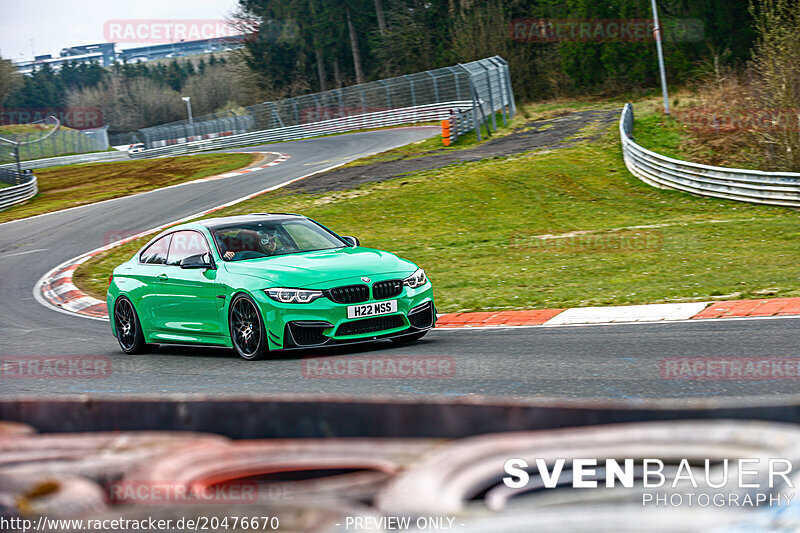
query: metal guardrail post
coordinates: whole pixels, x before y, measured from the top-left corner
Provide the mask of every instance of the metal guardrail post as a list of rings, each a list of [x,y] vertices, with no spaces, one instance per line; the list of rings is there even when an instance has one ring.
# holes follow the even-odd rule
[[[454,83],[456,90],[456,99],[459,100],[461,99],[461,95],[459,79],[458,74],[460,71],[457,69],[451,69],[452,74],[453,72],[454,79]]]
[[[511,84],[510,74],[510,70],[507,62],[503,58],[499,56],[494,56],[503,66],[504,75],[503,75],[509,97],[509,101],[511,108],[511,118],[516,114],[516,106],[514,97],[513,92],[513,88]]]
[[[509,118],[508,115],[508,96],[506,93],[506,89],[504,81],[504,72],[502,64],[495,62],[495,57],[489,58],[489,62],[495,66],[495,71],[497,74],[498,84],[501,94],[501,106],[504,126],[507,126]]]
[[[384,80],[378,80],[379,84],[384,87],[385,91],[387,105],[387,109],[391,109],[393,108],[389,88],[387,84]]]
[[[438,101],[440,100],[437,80],[435,75],[430,71],[426,71],[426,73],[432,78],[433,84],[434,94],[434,98],[437,102]]]
[[[496,115],[492,86],[492,82],[491,78],[489,74],[489,68],[485,64],[481,62],[480,65],[484,70],[484,74],[486,78],[491,118],[492,129],[497,132]]]
[[[478,143],[482,141],[481,132],[476,110],[480,108],[481,114],[483,117],[483,121],[485,124],[485,116],[483,116],[483,111],[478,96],[477,91],[470,72],[465,66],[459,63],[458,65],[467,75],[471,93],[473,102],[473,121],[475,128]],[[488,134],[488,127],[487,125],[487,136]]]

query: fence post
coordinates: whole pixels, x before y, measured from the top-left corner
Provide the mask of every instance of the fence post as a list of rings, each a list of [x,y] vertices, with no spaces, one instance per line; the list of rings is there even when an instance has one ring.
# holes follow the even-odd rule
[[[502,74],[502,65],[496,64],[493,57],[488,59],[492,64],[497,74],[498,84],[500,90],[501,96],[501,107],[503,115],[503,121],[504,125],[508,125],[508,112],[507,108],[508,100],[507,95],[505,90],[505,86]]]
[[[456,90],[456,98],[457,100],[461,100],[460,86],[458,77],[457,72],[457,70],[450,70],[453,74],[454,78],[454,82]]]
[[[385,89],[387,105],[387,110],[393,108],[392,105],[390,92],[389,88],[387,84],[384,80],[378,80],[378,83],[382,85]]]
[[[489,108],[491,115],[491,121],[493,130],[496,131],[497,130],[496,117],[493,94],[492,87],[492,82],[491,78],[489,74],[489,70],[483,62],[479,62],[480,66],[484,70],[484,74],[486,78],[489,101]]]
[[[495,56],[499,62],[503,65],[503,77],[506,85],[506,89],[509,97],[509,102],[511,109],[511,117],[515,116],[516,112],[516,106],[512,88],[510,80],[510,71],[507,62],[503,58],[499,56]]]
[[[293,98],[292,99],[292,103],[294,112],[295,120],[295,125],[299,125],[300,123],[299,110],[298,111],[297,98],[295,97]]]
[[[440,100],[439,95],[438,86],[436,78],[437,77],[433,75],[431,71],[426,71],[426,73],[433,79],[434,97],[435,101],[437,102]]]
[[[477,141],[481,142],[480,124],[478,120],[477,111],[479,108],[483,119],[484,124],[486,120],[483,111],[482,106],[479,101],[477,91],[473,82],[471,74],[467,68],[462,64],[457,64],[467,75],[473,102],[472,114],[473,116],[473,122],[476,132]],[[487,124],[487,135],[490,135],[488,128]]]

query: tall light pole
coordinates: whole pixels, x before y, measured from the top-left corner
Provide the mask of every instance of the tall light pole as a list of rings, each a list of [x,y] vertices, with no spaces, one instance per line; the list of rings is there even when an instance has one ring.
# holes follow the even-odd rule
[[[191,105],[191,97],[182,97],[182,100],[187,103],[188,119],[190,124],[194,123],[193,122],[192,112]]]
[[[659,21],[656,0],[651,0],[652,11],[654,22],[654,35],[656,42],[657,52],[660,74],[664,104],[664,112],[668,117],[670,113],[669,106],[669,100],[667,84],[663,54],[661,34],[661,29]]]

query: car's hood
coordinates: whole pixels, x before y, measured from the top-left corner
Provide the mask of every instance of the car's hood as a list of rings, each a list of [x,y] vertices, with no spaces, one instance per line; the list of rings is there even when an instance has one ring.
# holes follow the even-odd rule
[[[332,282],[365,276],[374,277],[373,281],[390,277],[404,277],[413,273],[417,266],[388,252],[367,248],[357,247],[282,255],[224,263],[224,268],[232,274],[258,277],[277,286],[284,286],[298,288],[330,288]]]

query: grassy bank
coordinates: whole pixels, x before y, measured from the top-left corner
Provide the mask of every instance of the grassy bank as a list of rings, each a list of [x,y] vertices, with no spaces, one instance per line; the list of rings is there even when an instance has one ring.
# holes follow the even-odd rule
[[[214,216],[253,212],[278,211],[303,213],[344,234],[357,235],[364,246],[387,249],[422,265],[433,279],[441,311],[489,310],[667,302],[774,296],[800,296],[796,262],[799,214],[792,210],[700,198],[650,187],[629,175],[623,164],[615,125],[607,129],[599,139],[566,149],[453,165],[347,191],[324,194],[282,194],[279,190],[222,211]],[[82,265],[76,277],[80,287],[102,296],[110,270],[141,246],[142,240],[114,250]]]
[[[259,156],[254,154],[209,154],[203,155],[130,161],[72,165],[40,169],[36,171],[39,194],[28,202],[0,212],[0,223],[66,208],[129,195],[226,172],[249,165]]]

